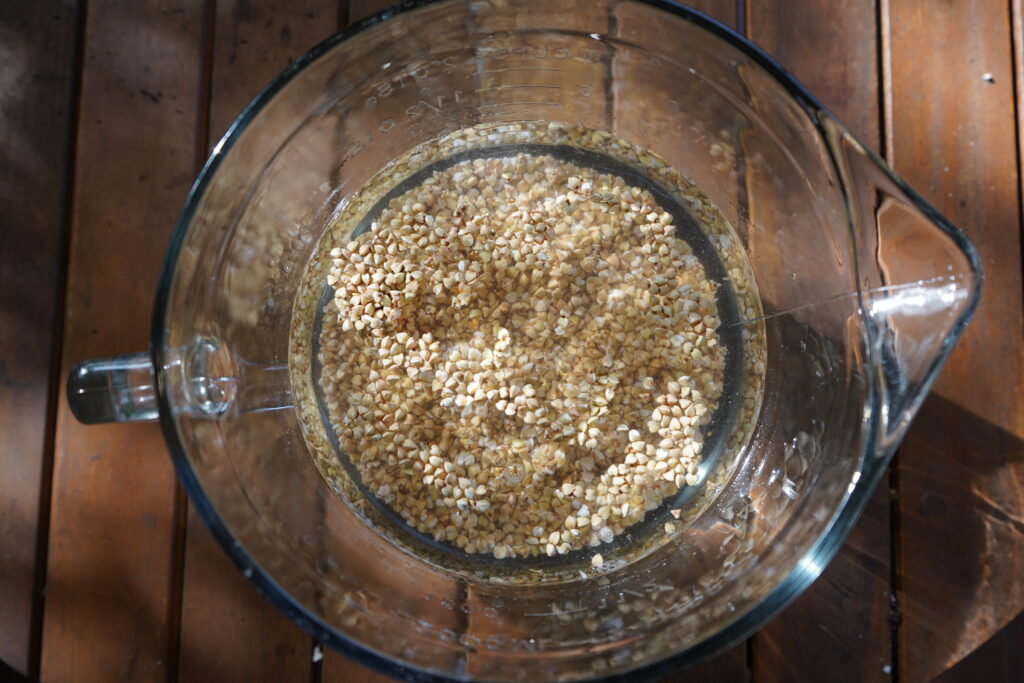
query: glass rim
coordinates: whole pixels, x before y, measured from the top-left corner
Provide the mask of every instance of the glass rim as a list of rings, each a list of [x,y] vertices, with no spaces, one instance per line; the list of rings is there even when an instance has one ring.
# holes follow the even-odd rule
[[[275,607],[313,637],[363,665],[403,680],[448,682],[466,680],[416,668],[376,652],[352,640],[318,618],[286,592],[243,549],[206,496],[188,460],[173,417],[164,374],[166,322],[170,290],[175,277],[178,258],[196,211],[221,163],[250,124],[279,91],[305,69],[334,48],[382,22],[429,5],[460,0],[404,0],[341,29],[299,57],[267,84],[235,119],[210,154],[189,191],[167,247],[156,292],[152,319],[150,350],[155,373],[161,427],[176,473],[194,508],[221,547],[246,578]],[[866,450],[856,483],[852,484],[828,525],[790,571],[763,599],[717,632],[673,654],[626,671],[578,679],[582,681],[621,681],[656,680],[708,659],[756,632],[810,586],[844,543],[878,483],[895,447],[879,454],[876,447],[877,422],[880,409],[878,391],[870,391]],[[972,298],[947,337],[950,342],[926,374],[924,385],[929,387],[979,303],[982,275],[979,256],[967,237],[891,170],[887,163],[852,134],[845,125],[781,65],[758,46],[725,24],[674,0],[630,0],[672,14],[722,39],[764,69],[801,107],[820,136],[836,169],[842,164],[824,129],[826,120],[857,142],[861,152],[877,165],[931,222],[949,236],[966,256],[977,283]],[[839,188],[849,206],[849,188],[840,181]]]

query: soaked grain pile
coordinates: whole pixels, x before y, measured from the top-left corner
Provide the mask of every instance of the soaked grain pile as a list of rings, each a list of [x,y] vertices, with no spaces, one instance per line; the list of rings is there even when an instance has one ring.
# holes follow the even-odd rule
[[[416,529],[469,553],[488,553],[498,558],[555,555],[607,543],[683,487],[694,484],[703,444],[701,428],[710,419],[722,391],[725,350],[719,343],[715,288],[687,243],[678,238],[671,218],[648,191],[627,185],[624,179],[546,156],[522,155],[459,162],[391,201],[365,235],[331,252],[332,266],[326,279],[336,292],[324,317],[320,343],[321,385],[334,430],[366,487]]]

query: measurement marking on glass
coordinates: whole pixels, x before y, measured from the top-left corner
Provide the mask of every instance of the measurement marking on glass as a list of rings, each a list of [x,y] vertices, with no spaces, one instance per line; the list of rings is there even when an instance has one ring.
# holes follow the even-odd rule
[[[514,88],[530,88],[553,89],[557,90],[561,89],[561,86],[554,85],[532,84],[509,84],[507,85],[501,85],[475,89],[477,92],[481,92],[499,90],[504,90]]]
[[[558,610],[549,612],[533,613],[524,613],[523,616],[530,617],[543,617],[564,615],[589,611],[589,608],[578,608],[580,609],[566,610]]]
[[[484,118],[506,116],[518,116],[522,114],[515,112],[507,110],[501,110],[503,111],[487,112],[488,111],[481,112],[477,111],[477,115],[480,119]],[[560,107],[560,104],[554,104],[551,106]]]
[[[543,67],[527,67],[510,67],[499,69],[493,69],[476,72],[476,75],[483,75],[497,73],[502,73],[512,71],[536,71],[557,72],[561,72],[563,69]]]
[[[505,106],[531,105],[532,106],[549,106],[560,107],[560,103],[552,102],[516,101],[518,102],[501,102],[497,103],[476,105],[476,109],[482,109]]]

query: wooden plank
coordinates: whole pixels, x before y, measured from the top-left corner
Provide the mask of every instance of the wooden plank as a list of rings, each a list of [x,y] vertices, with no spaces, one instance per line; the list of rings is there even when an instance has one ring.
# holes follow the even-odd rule
[[[712,17],[734,28],[736,27],[737,15],[737,3],[733,0],[691,0],[687,5]],[[354,22],[379,11],[393,4],[387,0],[349,0],[349,21]]]
[[[737,1],[731,0],[692,0],[684,4],[690,7],[708,15],[712,18],[734,29],[739,30],[738,24],[739,18],[739,5],[742,0]]]
[[[713,680],[722,683],[745,681],[749,680],[746,657],[746,645],[741,643],[710,662],[698,666],[668,680],[687,683]],[[377,675],[353,663],[347,662],[337,653],[325,653],[323,672],[323,681],[327,683],[331,681],[378,680]],[[734,23],[736,19],[736,3],[732,0],[705,0],[697,3],[696,7],[728,23]],[[349,7],[349,20],[354,21],[380,10],[390,4],[387,0],[351,0]],[[482,623],[473,627],[481,630],[475,633],[480,636],[488,624]]]
[[[1019,515],[1024,488],[1024,441],[957,403],[936,393],[929,397],[903,447],[899,466],[901,543],[899,550],[899,599],[901,607],[900,658],[904,680],[928,680],[956,664],[1020,612],[1022,598],[1019,579],[1024,558],[1024,526]]]
[[[81,359],[141,350],[147,347],[151,304],[166,241],[193,176],[203,17],[200,4],[138,3],[125,0],[94,0],[87,8],[69,259],[61,377]],[[42,680],[110,680],[163,681],[167,678],[173,610],[173,549],[177,520],[175,478],[157,424],[86,427],[77,423],[61,400],[57,420],[41,672]]]
[[[41,603],[35,578],[43,568],[37,564],[45,539],[45,527],[39,528],[41,505],[47,505],[52,407],[56,396],[52,365],[62,319],[63,273],[67,189],[74,107],[73,85],[77,71],[77,3],[73,0],[49,3],[0,3],[0,63],[0,139],[0,210],[5,226],[0,233],[0,427],[0,572],[0,660],[21,674],[36,676]]]
[[[1020,135],[1024,128],[1024,88],[1024,0],[1011,0],[1012,43],[1014,48],[1013,55],[1015,82],[1015,102],[1018,151],[1017,149],[1018,169],[1020,169],[1024,160],[1024,136]],[[1024,185],[1024,177],[1017,179]]]
[[[256,592],[226,556],[193,510],[189,513],[185,552],[179,680],[189,682],[230,680],[309,681],[313,640]],[[337,0],[303,0],[257,4],[237,0],[217,2],[212,63],[208,148],[212,147],[247,103],[277,74],[302,53],[333,33],[337,26]]]
[[[878,62],[878,34],[874,0],[800,0],[788,3],[783,0],[758,0],[751,3],[746,18],[749,38],[767,51],[795,76],[830,109],[867,145],[878,152],[880,146]]]
[[[758,681],[810,680],[815,679],[863,681],[888,680],[891,672],[890,581],[890,506],[888,486],[884,480],[843,548],[815,584],[790,607],[754,637],[753,665]],[[878,151],[880,143],[877,32],[874,0],[765,0],[751,4],[746,18],[749,37],[775,57],[845,122],[864,143]]]
[[[384,683],[391,679],[368,668],[356,662],[333,650],[325,649],[321,670],[321,683]],[[392,4],[386,0],[349,0],[347,8],[347,16],[339,18],[339,23],[344,20],[351,24]]]
[[[666,679],[672,683],[702,683],[706,681],[715,681],[719,683],[738,683],[750,680],[751,672],[748,666],[747,645],[746,640],[719,654],[711,660],[699,664]],[[626,111],[635,99],[628,91],[630,65],[620,64],[617,59],[613,67],[616,118],[616,123],[621,126],[639,119]],[[732,0],[695,0],[688,5],[731,27],[736,28],[738,19],[738,4]],[[644,124],[653,128],[660,124],[670,126],[675,118],[670,112],[658,117],[654,109],[660,102],[644,101]],[[627,32],[631,29],[630,23],[625,17],[619,16],[616,27],[619,32]],[[615,131],[628,139],[632,137],[628,128]],[[651,133],[652,137],[663,137],[656,133]],[[672,79],[672,75],[666,72],[666,77]],[[666,88],[671,88],[672,84],[666,83]]]
[[[1018,159],[1015,147],[1014,81],[1010,14],[1007,3],[953,3],[889,2],[884,5],[889,34],[887,44],[892,130],[891,163],[908,182],[973,239],[985,268],[985,294],[974,319],[948,363],[903,446],[898,470],[899,496],[898,596],[902,612],[899,648],[901,676],[907,681],[929,680],[965,656],[1019,612],[1024,604],[1024,528],[1019,511],[1024,507],[1024,347]]]
[[[442,673],[456,670],[461,654],[457,647],[437,639],[440,632],[463,633],[467,617],[458,607],[464,599],[449,576],[434,569],[392,546],[382,543],[377,531],[350,511],[339,506],[325,513],[326,528],[324,550],[338,559],[337,565],[345,577],[337,585],[343,589],[324,602],[328,610],[335,609],[335,619],[347,620],[353,617],[352,607],[345,607],[345,603],[358,605],[368,611],[393,610],[404,615],[400,626],[382,627],[371,618],[360,622],[365,628],[369,648],[378,651],[426,651],[434,669]],[[320,683],[384,683],[390,679],[332,650],[324,651]],[[433,640],[421,641],[418,624],[426,623],[432,627]]]
[[[615,124],[619,127],[614,132],[636,141],[629,122],[635,122],[643,126],[645,134],[653,138],[672,139],[673,135],[665,136],[657,132],[659,126],[672,126],[676,118],[670,111],[658,117],[655,110],[659,104],[663,104],[662,98],[653,101],[630,92],[630,70],[642,67],[640,62],[620,62],[616,55],[612,66],[615,118]],[[750,681],[751,672],[746,654],[746,640],[722,652],[712,659],[666,679],[674,683],[700,683],[704,681],[731,682]],[[737,4],[734,0],[695,0],[686,4],[718,20],[727,26],[736,28],[738,19]],[[616,11],[616,30],[622,35],[628,35],[632,28],[630,16]],[[642,99],[645,116],[639,117],[630,114],[629,109]],[[667,69],[665,75],[669,79],[674,78]],[[666,82],[665,89],[670,90],[672,85]],[[686,158],[695,159],[692,155],[683,154]]]
[[[1024,640],[1024,614],[1023,612],[998,633],[959,663],[935,679],[934,683],[974,683],[981,680],[987,683],[1017,683],[1024,668],[1024,650],[1020,647]]]
[[[842,549],[812,586],[780,615],[754,636],[752,665],[758,682],[808,680],[851,681],[883,681],[892,679],[889,568],[890,501],[887,483],[883,480],[864,513]]]
[[[222,681],[310,681],[312,639],[275,608],[248,583],[206,529],[202,521],[190,508],[186,549],[185,579],[183,595],[181,648],[178,680],[185,682]]]
[[[712,658],[665,679],[663,683],[744,683],[752,680],[752,670],[749,666],[747,650],[748,641],[744,640]]]
[[[390,677],[372,670],[332,650],[326,650],[324,654],[321,683],[389,683],[395,680]]]
[[[353,23],[379,11],[393,4],[390,0],[348,0],[348,14],[347,19],[348,23]]]
[[[243,0],[226,0],[217,2],[210,109],[210,148],[216,142],[241,111],[257,93],[294,60],[336,31],[339,23],[339,9],[337,0],[297,0],[254,3]]]

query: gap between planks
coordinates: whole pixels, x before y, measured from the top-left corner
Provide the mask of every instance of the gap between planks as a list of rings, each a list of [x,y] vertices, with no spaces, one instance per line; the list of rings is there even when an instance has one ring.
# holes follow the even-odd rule
[[[51,510],[58,407],[64,396],[61,371],[64,346],[64,324],[68,283],[67,275],[69,259],[80,116],[88,0],[79,0],[75,12],[74,44],[72,48],[70,104],[66,128],[65,165],[62,181],[63,198],[60,221],[59,252],[57,260],[57,295],[51,331],[52,346],[49,367],[48,399],[40,483],[29,649],[29,679],[39,679],[41,667],[43,624]]]

